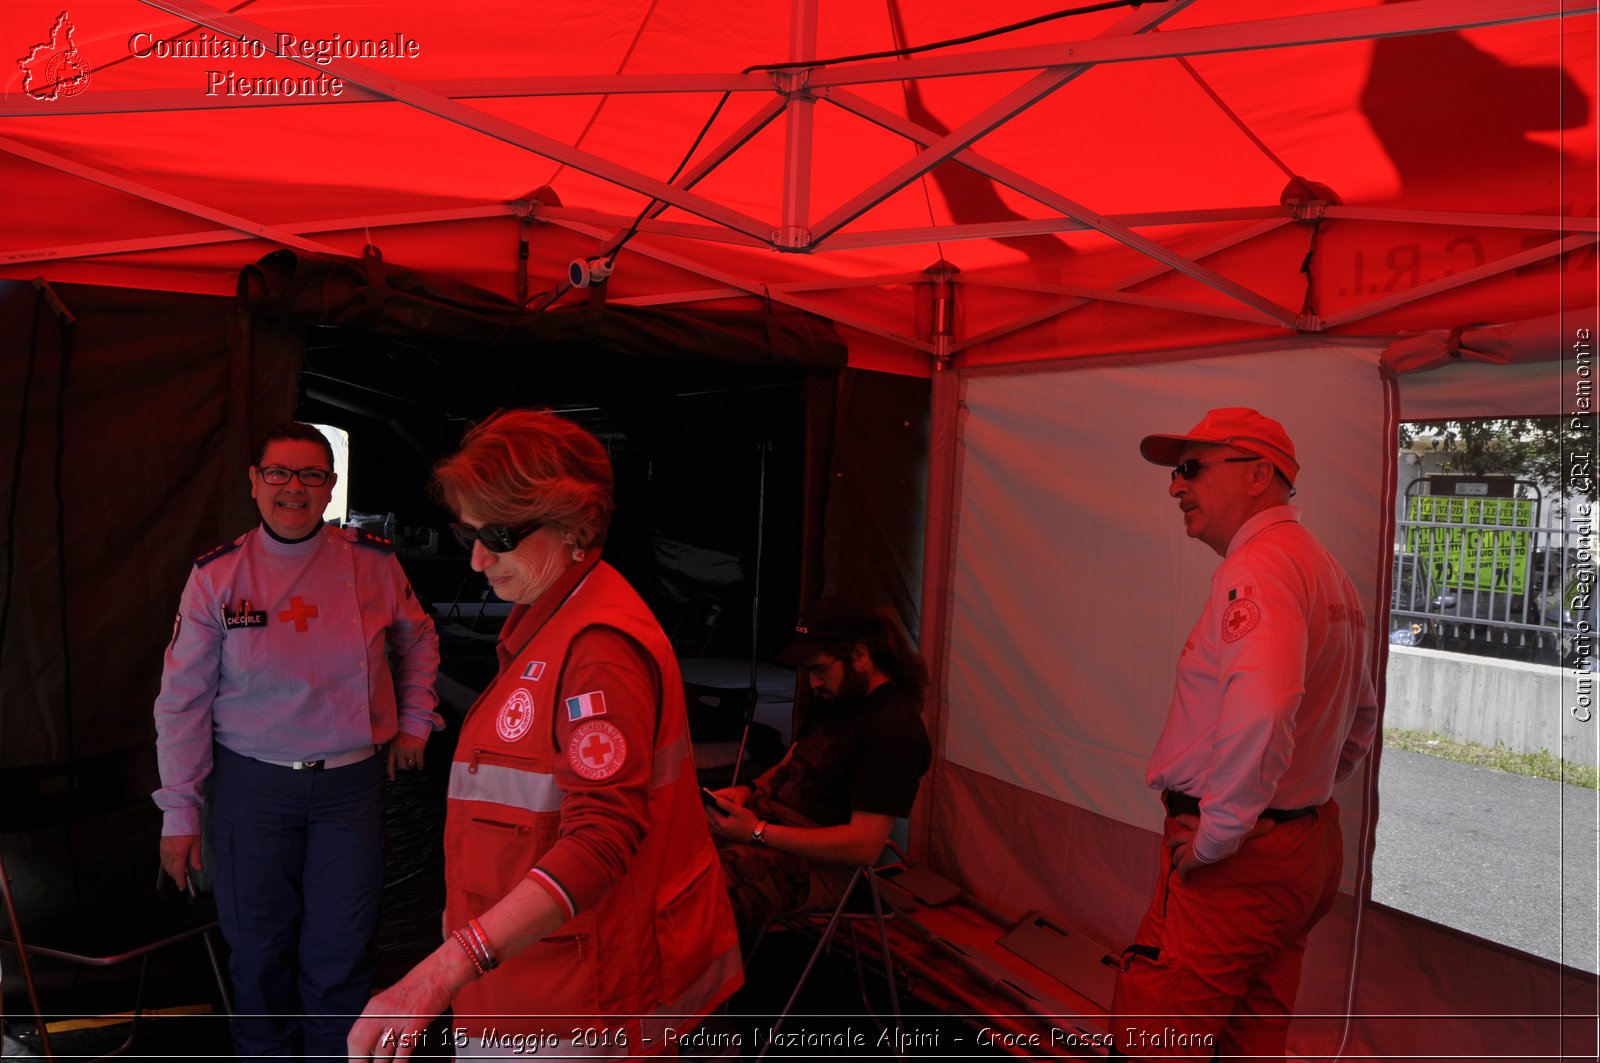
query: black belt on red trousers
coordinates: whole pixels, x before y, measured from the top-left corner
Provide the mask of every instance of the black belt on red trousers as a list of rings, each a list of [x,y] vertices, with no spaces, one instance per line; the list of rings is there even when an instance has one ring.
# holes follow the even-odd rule
[[[1200,802],[1198,798],[1179,791],[1171,790],[1163,790],[1162,799],[1168,814],[1172,816],[1200,814]],[[1314,805],[1291,809],[1280,809],[1268,808],[1263,810],[1258,818],[1271,820],[1277,823],[1284,823],[1310,815],[1316,811],[1319,806]]]

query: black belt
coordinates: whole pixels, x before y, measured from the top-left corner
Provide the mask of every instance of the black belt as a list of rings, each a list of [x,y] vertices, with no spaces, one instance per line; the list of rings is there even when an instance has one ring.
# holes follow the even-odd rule
[[[1200,802],[1198,798],[1175,790],[1164,790],[1161,796],[1169,816],[1200,815]],[[1292,821],[1313,814],[1321,806],[1306,806],[1293,809],[1280,809],[1268,808],[1263,810],[1258,818],[1280,823]]]

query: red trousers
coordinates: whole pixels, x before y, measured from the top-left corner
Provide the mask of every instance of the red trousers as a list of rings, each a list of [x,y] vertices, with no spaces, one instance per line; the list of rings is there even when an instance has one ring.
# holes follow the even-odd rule
[[[1331,799],[1314,813],[1282,824],[1244,843],[1232,857],[1194,869],[1185,883],[1172,872],[1169,847],[1162,845],[1161,878],[1115,985],[1110,1024],[1119,1049],[1130,1058],[1144,1060],[1247,1056],[1282,1059],[1308,932],[1332,907],[1342,870],[1342,844],[1338,808]],[[1164,831],[1169,837],[1178,824],[1168,816]]]

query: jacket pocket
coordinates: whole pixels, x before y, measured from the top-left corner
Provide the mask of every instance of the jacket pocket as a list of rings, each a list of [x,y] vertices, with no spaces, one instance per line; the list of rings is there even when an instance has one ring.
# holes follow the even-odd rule
[[[527,876],[552,839],[543,836],[555,834],[555,825],[541,826],[532,815],[519,823],[514,811],[508,809],[504,817],[489,812],[465,817],[459,828],[459,836],[451,847],[454,866],[450,875],[452,887],[477,898],[487,898],[490,905],[497,902]]]
[[[678,1003],[688,988],[732,949],[737,948],[737,937],[718,862],[713,854],[687,886],[661,903],[656,924],[656,939],[660,960],[660,1003],[669,1006]]]

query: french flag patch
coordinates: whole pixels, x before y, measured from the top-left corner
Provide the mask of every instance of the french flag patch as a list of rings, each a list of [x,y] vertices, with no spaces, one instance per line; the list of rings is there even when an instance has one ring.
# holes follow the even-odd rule
[[[568,698],[565,702],[569,720],[574,722],[587,718],[606,714],[605,698],[602,691],[597,690]]]

